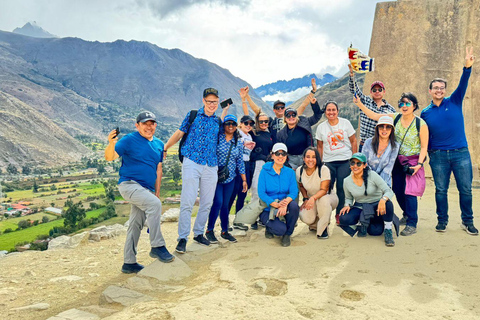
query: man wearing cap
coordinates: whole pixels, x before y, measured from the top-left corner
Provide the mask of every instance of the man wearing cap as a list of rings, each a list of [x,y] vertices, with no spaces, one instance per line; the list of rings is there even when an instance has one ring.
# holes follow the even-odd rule
[[[387,114],[395,113],[396,112],[395,108],[388,103],[383,98],[385,94],[385,85],[380,81],[376,81],[371,84],[370,96],[366,96],[358,86],[354,76],[354,72],[352,66],[348,65],[350,71],[349,86],[351,93],[357,96],[366,107],[376,113]],[[374,135],[377,122],[369,118],[360,110],[360,139],[359,152],[361,152],[366,139],[373,137]]]
[[[218,178],[217,173],[217,158],[216,151],[218,142],[219,126],[219,120],[215,113],[218,108],[219,98],[217,89],[211,88],[206,88],[203,93],[203,107],[199,109],[193,123],[189,124],[190,111],[184,119],[179,129],[174,133],[165,146],[165,152],[176,143],[188,132],[188,135],[183,145],[179,151],[184,157],[182,167],[182,186],[180,212],[178,228],[178,243],[176,249],[177,253],[185,253],[187,240],[190,233],[192,210],[197,197],[198,191],[200,199],[199,208],[193,229],[194,239],[198,244],[209,246],[210,242],[203,236],[205,227],[213,201],[216,186]]]
[[[472,184],[473,176],[471,159],[466,138],[463,111],[462,107],[474,61],[473,48],[467,49],[465,66],[458,87],[449,97],[445,97],[447,84],[446,80],[439,78],[434,79],[430,82],[429,91],[432,98],[431,104],[422,110],[421,117],[428,125],[429,133],[429,141],[428,152],[430,160],[429,162],[432,172],[436,189],[435,193],[436,207],[436,212],[438,216],[437,232],[445,232],[448,224],[448,191],[451,173],[454,175],[459,195],[462,223],[462,227],[469,235],[478,235],[478,231],[474,226],[473,221],[472,198]]]
[[[137,131],[129,134],[118,140],[116,130],[112,130],[108,136],[109,143],[105,150],[105,160],[112,161],[120,156],[122,162],[119,174],[120,178],[118,188],[123,198],[131,203],[131,210],[124,251],[124,263],[122,267],[122,273],[137,273],[144,267],[136,262],[137,246],[141,231],[147,220],[151,247],[150,256],[164,262],[170,262],[174,260],[174,256],[169,253],[165,246],[165,241],[161,233],[160,220],[162,211],[161,202],[159,198],[162,174],[163,142],[153,136],[157,126],[156,116],[151,112],[145,111],[138,115],[135,124]]]

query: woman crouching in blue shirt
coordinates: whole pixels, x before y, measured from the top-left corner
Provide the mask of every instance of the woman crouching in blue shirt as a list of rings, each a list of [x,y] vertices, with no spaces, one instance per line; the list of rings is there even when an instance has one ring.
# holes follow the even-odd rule
[[[258,192],[260,199],[269,205],[260,215],[260,219],[266,227],[265,236],[270,239],[274,237],[274,235],[282,237],[281,241],[281,245],[285,247],[290,246],[291,241],[290,238],[293,232],[299,216],[299,208],[294,199],[298,197],[299,192],[294,171],[290,168],[283,166],[287,159],[287,148],[285,144],[281,143],[276,143],[272,149],[272,156],[273,162],[268,162],[264,164],[260,173],[258,183]]]
[[[243,192],[247,192],[247,184],[245,172],[245,168],[243,158],[243,144],[238,143],[237,118],[233,115],[226,115],[223,121],[223,126],[224,132],[220,134],[217,148],[218,168],[219,174],[226,165],[228,168],[228,173],[225,181],[218,181],[212,206],[208,220],[206,236],[210,243],[218,243],[213,230],[220,212],[221,228],[221,237],[231,242],[238,242],[228,231],[229,223],[229,201],[233,194],[237,172],[240,174],[243,181]]]

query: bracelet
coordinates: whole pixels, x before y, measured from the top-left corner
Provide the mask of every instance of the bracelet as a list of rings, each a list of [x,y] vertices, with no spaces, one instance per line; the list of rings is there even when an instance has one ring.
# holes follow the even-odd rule
[[[304,197],[303,200],[304,202],[309,200],[309,198],[308,197]]]
[[[418,162],[418,165],[421,165],[422,168],[424,165],[424,163],[420,162]]]
[[[311,91],[312,94],[315,94],[316,91],[313,91],[313,88]]]

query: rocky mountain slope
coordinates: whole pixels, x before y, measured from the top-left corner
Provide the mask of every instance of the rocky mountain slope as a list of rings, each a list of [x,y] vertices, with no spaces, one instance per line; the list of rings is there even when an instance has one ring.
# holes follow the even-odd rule
[[[34,21],[33,22],[29,22],[24,25],[23,27],[14,29],[13,32],[14,33],[23,35],[38,38],[54,38],[58,37],[48,32],[42,28]]]

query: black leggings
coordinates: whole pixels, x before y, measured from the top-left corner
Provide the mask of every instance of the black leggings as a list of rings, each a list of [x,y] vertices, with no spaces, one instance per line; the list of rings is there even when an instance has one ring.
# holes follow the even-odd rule
[[[386,214],[380,216],[376,214],[370,221],[370,224],[367,230],[368,234],[375,236],[383,234],[384,222],[393,222],[394,208],[392,203],[389,199],[386,203]],[[355,234],[356,230],[350,227],[352,225],[356,225],[359,221],[362,209],[357,207],[352,207],[349,212],[339,216],[340,225],[344,231],[351,235]],[[377,211],[378,204],[374,207]]]

